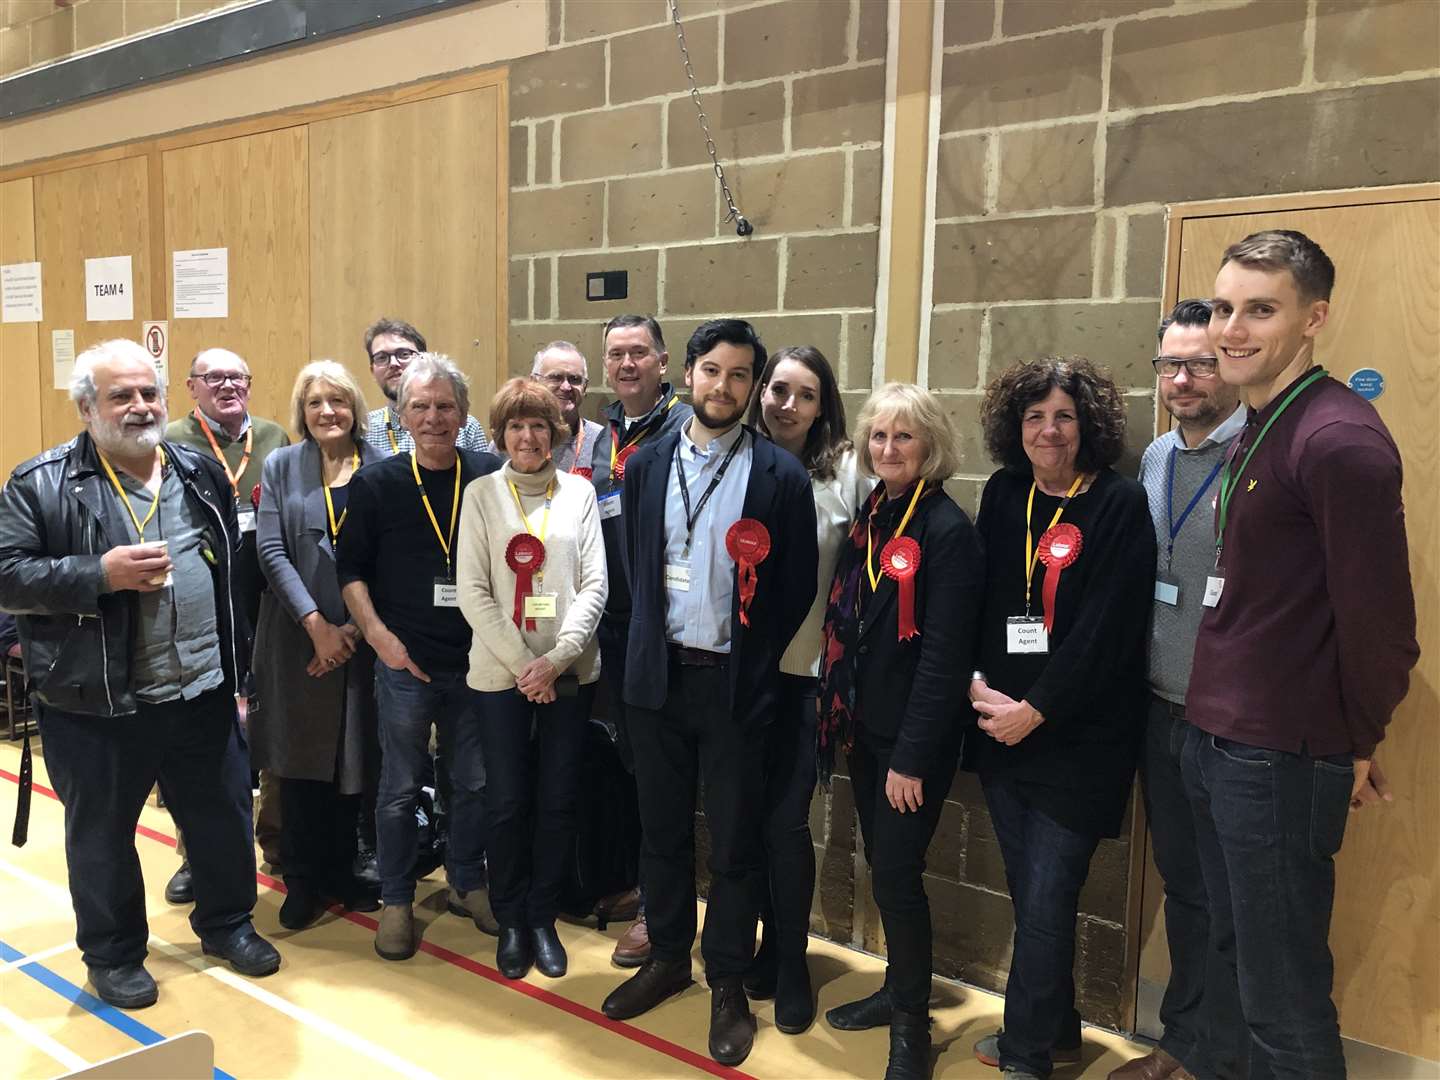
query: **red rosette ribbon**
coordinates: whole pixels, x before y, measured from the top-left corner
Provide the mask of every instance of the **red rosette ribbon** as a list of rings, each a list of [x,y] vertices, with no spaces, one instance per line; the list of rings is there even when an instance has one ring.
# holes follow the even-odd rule
[[[252,489],[250,499],[253,508],[258,511],[261,499],[261,486],[258,482]]]
[[[613,468],[613,478],[618,481],[623,481],[627,461],[636,451],[639,443],[633,443],[618,451]]]
[[[739,614],[742,625],[749,627],[748,607],[755,594],[758,581],[757,566],[767,558],[771,549],[771,539],[766,525],[755,519],[744,518],[735,522],[728,530],[726,536],[726,550],[737,565],[739,596]]]
[[[532,631],[536,629],[535,619],[525,619],[523,615],[524,599],[533,593],[533,575],[544,565],[545,549],[543,542],[528,532],[514,535],[508,543],[505,554],[506,564],[516,574],[516,581],[513,618],[516,625]]]
[[[1083,549],[1083,536],[1078,527],[1069,523],[1060,523],[1051,527],[1041,536],[1038,547],[1038,557],[1047,567],[1042,588],[1042,596],[1044,611],[1044,626],[1048,635],[1053,629],[1053,624],[1056,598],[1061,572],[1075,562]]]
[[[591,480],[593,477],[593,467],[575,467],[571,469],[571,473],[586,480]]]
[[[882,550],[880,558],[881,569],[884,574],[897,582],[898,591],[897,640],[904,641],[917,636],[919,632],[915,622],[915,578],[921,559],[921,550],[917,541],[910,536],[893,537]]]

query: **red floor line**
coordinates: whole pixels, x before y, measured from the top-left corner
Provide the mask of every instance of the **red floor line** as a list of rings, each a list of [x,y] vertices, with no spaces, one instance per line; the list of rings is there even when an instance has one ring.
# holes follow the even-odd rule
[[[486,979],[495,984],[557,1009],[701,1071],[729,1080],[757,1080],[753,1076],[734,1068],[725,1066],[685,1047],[623,1022],[611,1020],[602,1013],[551,991],[522,981],[510,980],[495,969],[447,948],[422,940],[419,946],[420,950],[462,970]],[[346,920],[373,932],[377,927],[377,921],[367,916],[335,907],[331,910]],[[177,844],[176,838],[137,823],[136,834],[174,848]],[[285,892],[283,883],[262,872],[256,872],[257,882],[272,891]],[[32,790],[59,802],[55,791],[36,782]],[[19,776],[0,768],[0,777],[18,785]]]

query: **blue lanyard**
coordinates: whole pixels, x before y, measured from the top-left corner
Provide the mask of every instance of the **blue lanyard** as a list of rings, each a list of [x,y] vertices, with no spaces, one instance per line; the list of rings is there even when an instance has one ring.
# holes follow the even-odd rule
[[[1167,519],[1169,523],[1169,545],[1167,555],[1167,572],[1172,562],[1175,540],[1184,524],[1209,487],[1213,484],[1225,462],[1227,455],[1222,455],[1202,485],[1192,498],[1177,521],[1173,514],[1173,493],[1176,458],[1180,447],[1176,444],[1171,450],[1169,457],[1166,492],[1167,498]]]

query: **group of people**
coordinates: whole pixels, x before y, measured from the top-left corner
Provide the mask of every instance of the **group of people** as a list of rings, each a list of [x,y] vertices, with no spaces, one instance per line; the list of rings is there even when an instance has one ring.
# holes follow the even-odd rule
[[[696,925],[695,805],[706,814],[709,888],[700,948],[711,995],[709,1053],[727,1066],[746,1060],[756,1033],[748,998],[774,998],[777,1028],[801,1034],[817,1015],[805,954],[816,871],[808,817],[816,783],[848,773],[888,955],[882,987],[825,1015],[832,1029],[890,1028],[890,1080],[929,1076],[932,930],[923,877],[926,855],[957,768],[978,772],[1004,863],[1016,922],[1002,1029],[975,1044],[976,1057],[1020,1080],[1078,1060],[1081,1030],[1072,975],[1079,896],[1099,840],[1119,833],[1138,766],[1164,887],[1172,968],[1159,1047],[1111,1075],[1119,1080],[1344,1075],[1326,942],[1337,852],[1349,810],[1390,796],[1374,753],[1418,655],[1396,447],[1372,407],[1312,363],[1335,275],[1325,252],[1301,233],[1269,230],[1227,249],[1210,299],[1182,301],[1159,326],[1158,397],[1177,425],[1146,450],[1138,481],[1115,471],[1125,445],[1125,401],[1103,369],[1078,356],[1016,362],[987,387],[980,418],[993,473],[973,523],[943,487],[961,465],[959,432],[939,399],[918,386],[890,382],[870,394],[851,431],[831,364],[812,346],[767,351],[748,321],[706,321],[686,342],[681,402],[660,326],[648,315],[617,316],[605,326],[603,364],[614,399],[598,423],[581,416],[588,364],[575,345],[556,341],[536,354],[532,376],[505,382],[478,424],[463,373],[405,322],[381,319],[363,337],[385,406],[367,414],[360,386],[341,364],[321,359],[298,373],[286,432],[248,413],[249,369],[233,352],[203,351],[189,372],[195,414],[166,428],[165,387],[139,344],[108,341],[78,358],[72,392],[86,431],[18,468],[0,496],[0,607],[17,614],[50,776],[62,801],[78,942],[98,996],[125,1009],[155,1002],[134,825],[157,780],[185,841],[193,927],[205,950],[252,977],[276,971],[280,954],[255,932],[251,768],[268,778],[260,798],[286,888],[280,923],[302,930],[333,900],[380,911],[374,949],[388,961],[413,956],[423,791],[443,810],[449,909],[496,938],[496,965],[509,978],[565,975],[568,957],[554,929],[573,849],[586,735],[603,671],[617,756],[631,770],[640,826],[639,887],[601,901],[610,914],[637,914],[614,959],[638,970],[603,1001],[608,1018],[633,1019],[689,986]]]

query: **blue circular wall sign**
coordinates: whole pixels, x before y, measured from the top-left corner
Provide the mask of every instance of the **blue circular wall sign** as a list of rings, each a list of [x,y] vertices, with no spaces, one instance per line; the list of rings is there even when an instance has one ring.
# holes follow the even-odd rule
[[[1374,368],[1362,368],[1353,372],[1348,378],[1347,383],[1352,390],[1367,400],[1372,401],[1381,396],[1385,389],[1385,382],[1383,374]]]

